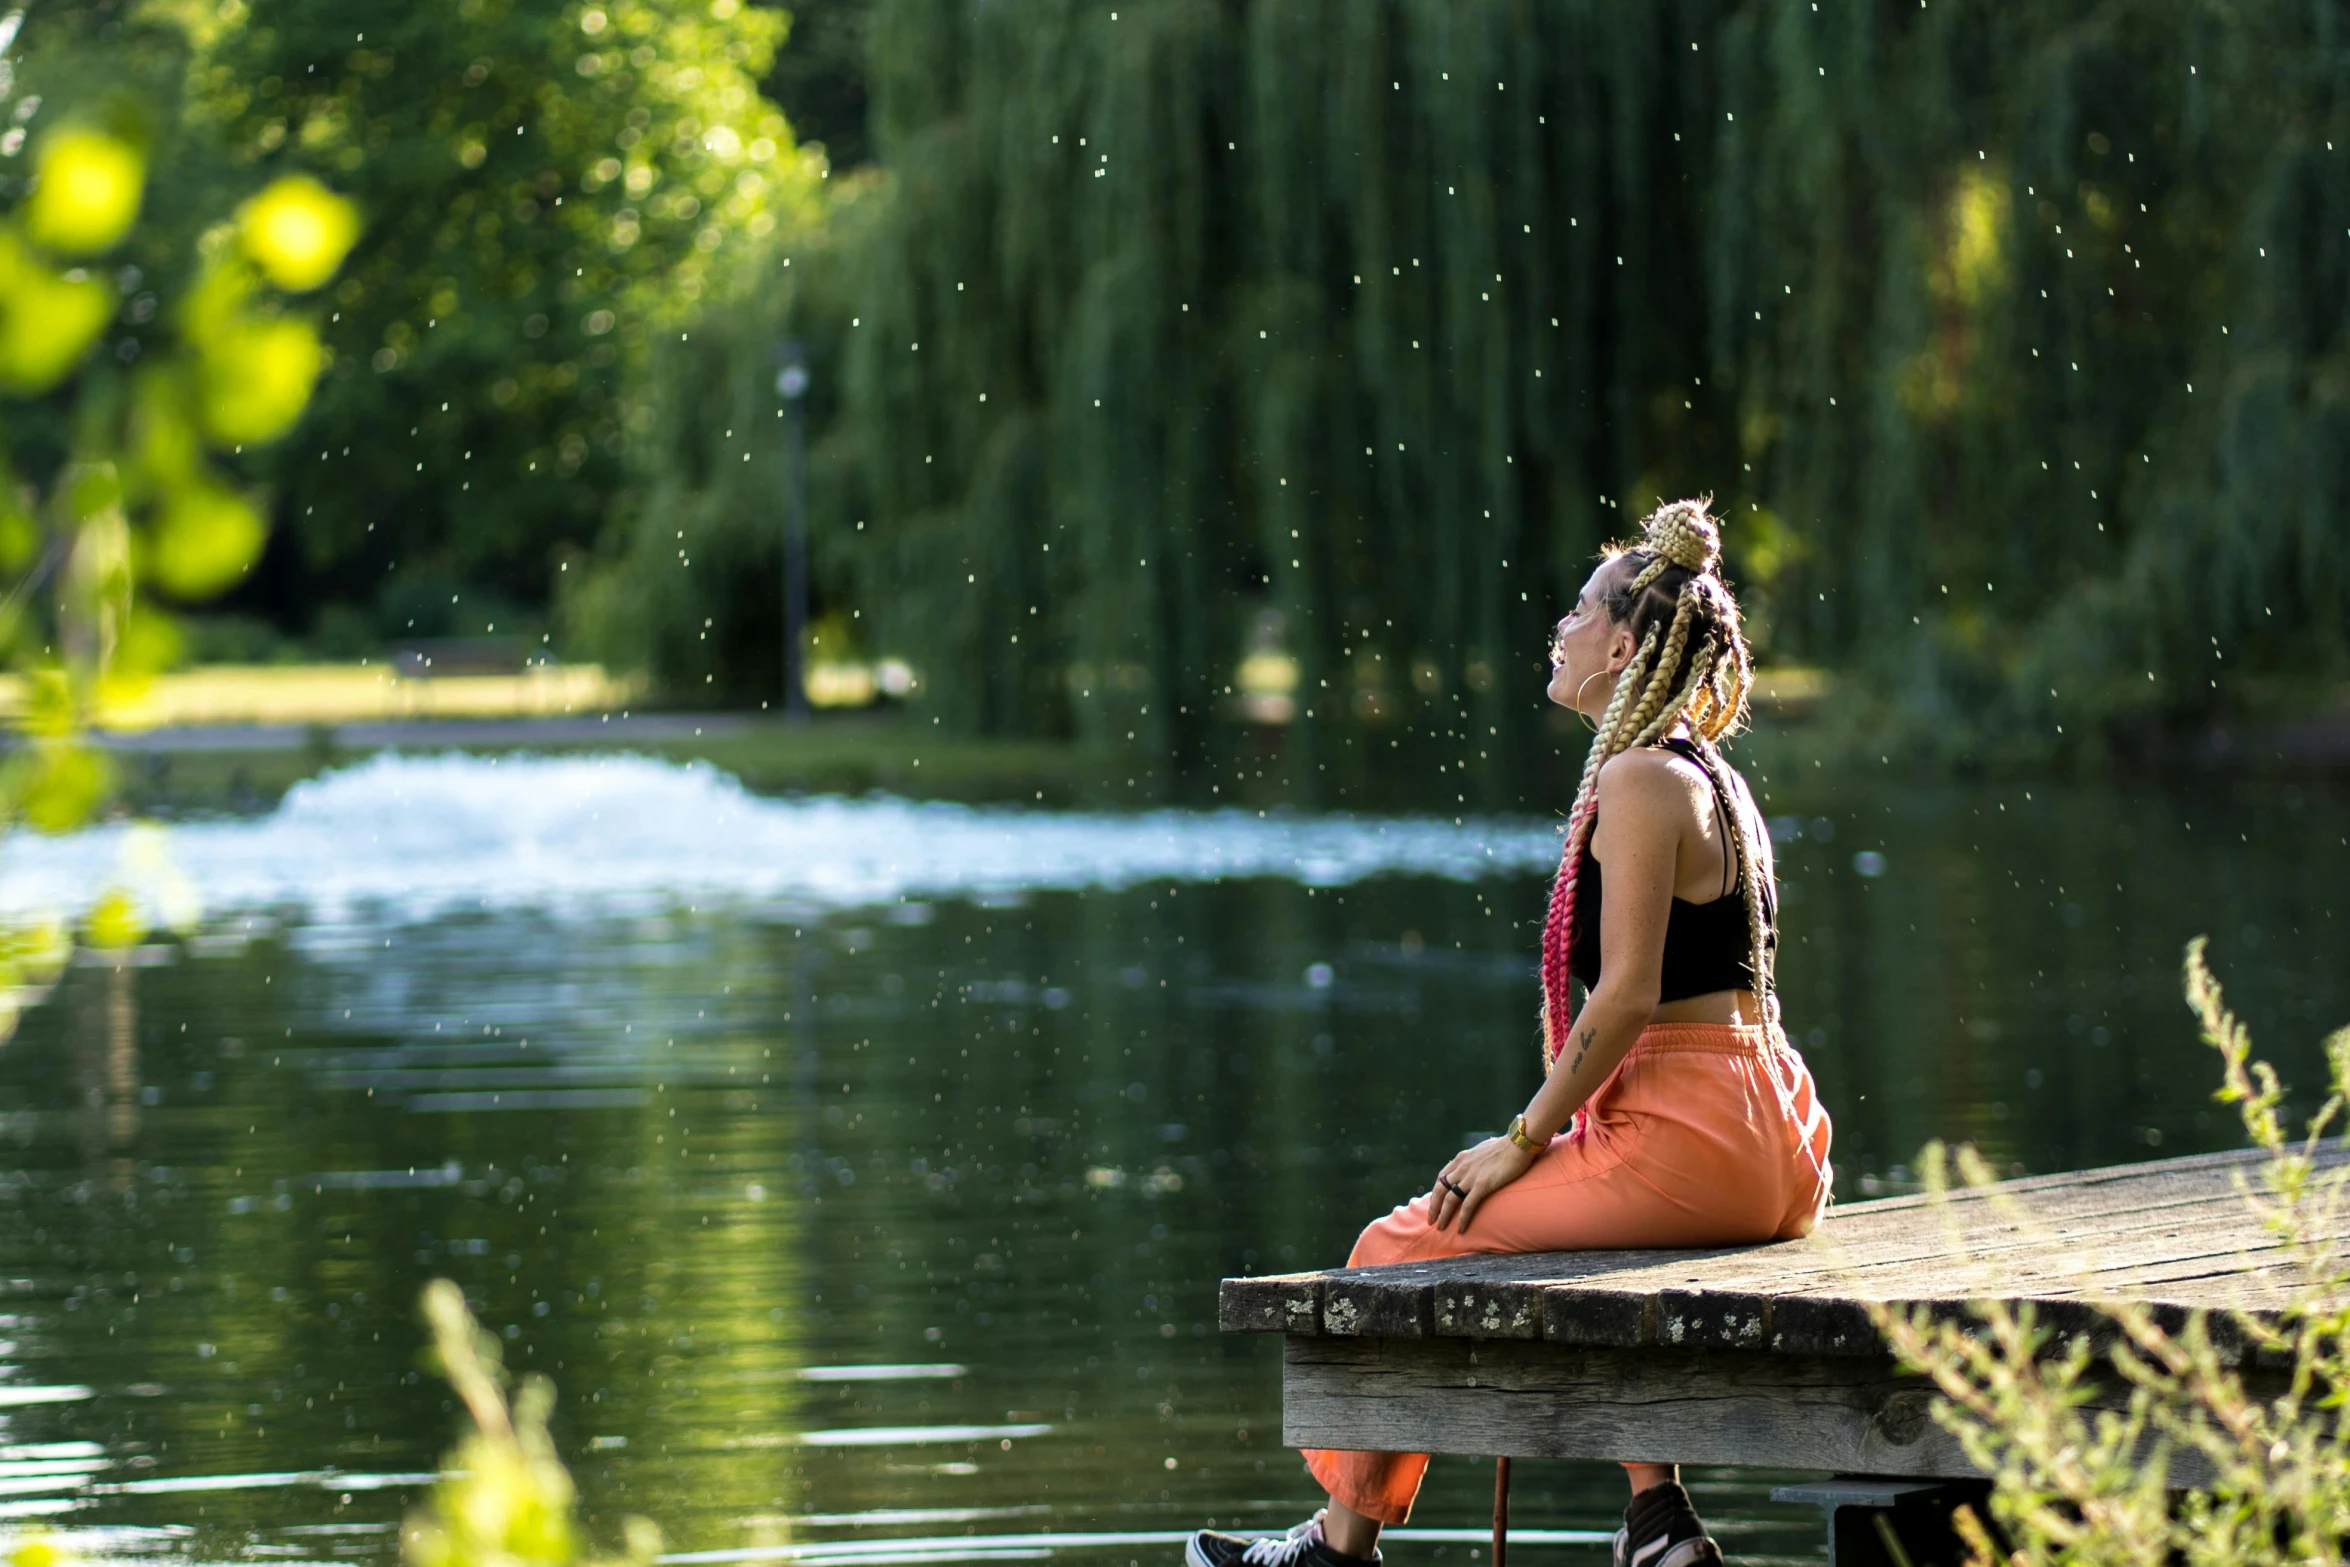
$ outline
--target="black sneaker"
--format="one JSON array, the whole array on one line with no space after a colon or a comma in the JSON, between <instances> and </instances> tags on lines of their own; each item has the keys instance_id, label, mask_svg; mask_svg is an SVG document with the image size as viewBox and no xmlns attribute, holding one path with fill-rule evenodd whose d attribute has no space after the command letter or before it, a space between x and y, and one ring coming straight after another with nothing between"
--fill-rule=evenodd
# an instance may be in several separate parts
<instances>
[{"instance_id":1,"label":"black sneaker","mask_svg":"<svg viewBox=\"0 0 2350 1567\"><path fill-rule=\"evenodd\" d=\"M1185 1545L1186 1567L1363 1567L1383 1560L1377 1551L1369 1558L1352 1557L1333 1550L1323 1537L1322 1512L1288 1531L1286 1535L1252 1538L1209 1530L1198 1531Z\"/></svg>"},{"instance_id":2,"label":"black sneaker","mask_svg":"<svg viewBox=\"0 0 2350 1567\"><path fill-rule=\"evenodd\" d=\"M1613 1567L1720 1567L1724 1560L1718 1544L1706 1534L1684 1488L1677 1482L1664 1482L1638 1494L1625 1511L1625 1523L1614 1536Z\"/></svg>"}]
</instances>

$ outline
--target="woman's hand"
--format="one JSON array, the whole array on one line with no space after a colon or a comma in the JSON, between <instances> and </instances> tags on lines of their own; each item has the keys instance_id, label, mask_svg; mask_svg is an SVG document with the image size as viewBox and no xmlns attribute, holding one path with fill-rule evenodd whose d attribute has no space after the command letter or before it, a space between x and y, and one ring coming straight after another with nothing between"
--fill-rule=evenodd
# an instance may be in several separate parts
<instances>
[{"instance_id":1,"label":"woman's hand","mask_svg":"<svg viewBox=\"0 0 2350 1567\"><path fill-rule=\"evenodd\" d=\"M1486 1199L1523 1175L1536 1161L1537 1157L1506 1137L1495 1136L1454 1156L1440 1173L1429 1195L1431 1217L1437 1229L1449 1229L1456 1223L1464 1236L1473 1218Z\"/></svg>"}]
</instances>

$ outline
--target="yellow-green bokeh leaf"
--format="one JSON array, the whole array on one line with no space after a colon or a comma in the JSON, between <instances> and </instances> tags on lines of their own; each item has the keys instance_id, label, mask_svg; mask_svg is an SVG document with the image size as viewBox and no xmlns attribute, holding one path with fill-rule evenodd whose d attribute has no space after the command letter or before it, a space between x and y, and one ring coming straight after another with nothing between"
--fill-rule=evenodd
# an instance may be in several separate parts
<instances>
[{"instance_id":1,"label":"yellow-green bokeh leaf","mask_svg":"<svg viewBox=\"0 0 2350 1567\"><path fill-rule=\"evenodd\" d=\"M234 232L225 224L198 242L203 263L178 308L185 334L199 346L241 322L261 280L255 267L240 252L230 247Z\"/></svg>"},{"instance_id":2,"label":"yellow-green bokeh leaf","mask_svg":"<svg viewBox=\"0 0 2350 1567\"><path fill-rule=\"evenodd\" d=\"M177 618L149 604L135 603L121 627L99 697L100 705L112 707L137 698L156 675L176 666L185 652L185 637Z\"/></svg>"},{"instance_id":3,"label":"yellow-green bokeh leaf","mask_svg":"<svg viewBox=\"0 0 2350 1567\"><path fill-rule=\"evenodd\" d=\"M21 818L37 830L52 834L70 831L84 824L104 797L111 782L111 771L105 755L71 742L47 740L19 751L9 764L6 778L7 792Z\"/></svg>"},{"instance_id":4,"label":"yellow-green bokeh leaf","mask_svg":"<svg viewBox=\"0 0 2350 1567\"><path fill-rule=\"evenodd\" d=\"M148 576L164 592L183 601L206 598L237 582L257 558L265 538L265 524L256 509L243 496L211 482L186 485L166 498L155 521L147 555Z\"/></svg>"},{"instance_id":5,"label":"yellow-green bokeh leaf","mask_svg":"<svg viewBox=\"0 0 2350 1567\"><path fill-rule=\"evenodd\" d=\"M279 437L300 418L323 362L317 330L306 321L289 317L263 320L248 318L228 323L201 342L199 407L206 434L218 444L258 444Z\"/></svg>"},{"instance_id":6,"label":"yellow-green bokeh leaf","mask_svg":"<svg viewBox=\"0 0 2350 1567\"><path fill-rule=\"evenodd\" d=\"M204 444L194 416L190 377L183 363L166 367L144 364L133 382L128 456L139 483L152 492L166 491L200 477L204 463Z\"/></svg>"},{"instance_id":7,"label":"yellow-green bokeh leaf","mask_svg":"<svg viewBox=\"0 0 2350 1567\"><path fill-rule=\"evenodd\" d=\"M46 1534L32 1533L20 1539L11 1554L11 1567L64 1567L66 1556Z\"/></svg>"},{"instance_id":8,"label":"yellow-green bokeh leaf","mask_svg":"<svg viewBox=\"0 0 2350 1567\"><path fill-rule=\"evenodd\" d=\"M33 256L13 233L0 228L0 390L33 395L47 391L73 369L111 318L117 301L113 288L101 279L81 273L60 273Z\"/></svg>"},{"instance_id":9,"label":"yellow-green bokeh leaf","mask_svg":"<svg viewBox=\"0 0 2350 1567\"><path fill-rule=\"evenodd\" d=\"M124 499L121 473L114 463L102 461L74 464L59 476L56 487L57 499L65 515L78 523L116 512Z\"/></svg>"},{"instance_id":10,"label":"yellow-green bokeh leaf","mask_svg":"<svg viewBox=\"0 0 2350 1567\"><path fill-rule=\"evenodd\" d=\"M305 292L324 284L335 272L359 234L358 214L352 203L306 175L278 179L245 204L238 215L243 249L274 285L289 292Z\"/></svg>"},{"instance_id":11,"label":"yellow-green bokeh leaf","mask_svg":"<svg viewBox=\"0 0 2350 1567\"><path fill-rule=\"evenodd\" d=\"M24 208L25 229L34 242L55 253L73 257L91 257L112 248L128 230L140 211L146 168L142 150L125 140L89 126L66 126L47 136L40 146L33 188Z\"/></svg>"},{"instance_id":12,"label":"yellow-green bokeh leaf","mask_svg":"<svg viewBox=\"0 0 2350 1567\"><path fill-rule=\"evenodd\" d=\"M72 953L72 937L68 924L53 913L43 912L0 923L0 990L43 985L54 980Z\"/></svg>"},{"instance_id":13,"label":"yellow-green bokeh leaf","mask_svg":"<svg viewBox=\"0 0 2350 1567\"><path fill-rule=\"evenodd\" d=\"M33 669L26 684L24 705L17 726L28 736L38 739L61 739L73 732L78 723L72 684L62 668L52 666Z\"/></svg>"},{"instance_id":14,"label":"yellow-green bokeh leaf","mask_svg":"<svg viewBox=\"0 0 2350 1567\"><path fill-rule=\"evenodd\" d=\"M104 950L122 950L138 945L147 932L148 924L139 900L124 888L117 886L108 889L91 909L84 921L84 937L89 946Z\"/></svg>"},{"instance_id":15,"label":"yellow-green bokeh leaf","mask_svg":"<svg viewBox=\"0 0 2350 1567\"><path fill-rule=\"evenodd\" d=\"M41 546L41 533L38 524L28 509L12 494L0 494L0 572L15 574L30 565Z\"/></svg>"}]
</instances>

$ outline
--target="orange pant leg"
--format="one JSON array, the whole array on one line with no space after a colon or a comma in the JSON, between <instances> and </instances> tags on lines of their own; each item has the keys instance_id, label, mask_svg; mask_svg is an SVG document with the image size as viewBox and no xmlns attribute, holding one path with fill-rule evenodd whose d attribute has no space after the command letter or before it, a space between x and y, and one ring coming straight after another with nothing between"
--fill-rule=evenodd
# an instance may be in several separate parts
<instances>
[{"instance_id":1,"label":"orange pant leg","mask_svg":"<svg viewBox=\"0 0 2350 1567\"><path fill-rule=\"evenodd\" d=\"M1557 1137L1524 1176L1487 1200L1468 1231L1436 1229L1423 1194L1365 1228L1349 1256L1348 1267L1426 1260L1458 1255L1745 1244L1806 1234L1824 1202L1828 1128L1799 1059L1757 1048L1761 1031L1710 1026L1652 1027L1588 1106L1575 1132ZM1426 1470L1427 1455L1306 1449L1306 1466L1332 1497L1363 1516L1394 1525L1407 1520Z\"/></svg>"}]
</instances>

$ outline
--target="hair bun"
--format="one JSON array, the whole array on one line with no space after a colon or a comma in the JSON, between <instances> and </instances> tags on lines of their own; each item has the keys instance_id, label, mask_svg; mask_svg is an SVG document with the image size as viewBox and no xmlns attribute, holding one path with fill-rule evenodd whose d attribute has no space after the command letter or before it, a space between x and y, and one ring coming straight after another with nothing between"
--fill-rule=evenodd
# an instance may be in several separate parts
<instances>
[{"instance_id":1,"label":"hair bun","mask_svg":"<svg viewBox=\"0 0 2350 1567\"><path fill-rule=\"evenodd\" d=\"M1660 505L1643 523L1643 539L1636 551L1649 557L1649 562L1634 578L1630 588L1635 592L1645 589L1670 567L1679 567L1701 577L1714 574L1720 559L1719 523L1706 511L1710 498L1684 499Z\"/></svg>"},{"instance_id":2,"label":"hair bun","mask_svg":"<svg viewBox=\"0 0 2350 1567\"><path fill-rule=\"evenodd\" d=\"M1720 558L1720 533L1717 521L1709 515L1705 499L1687 499L1661 505L1644 523L1643 549L1658 559L1700 575L1715 572Z\"/></svg>"}]
</instances>

